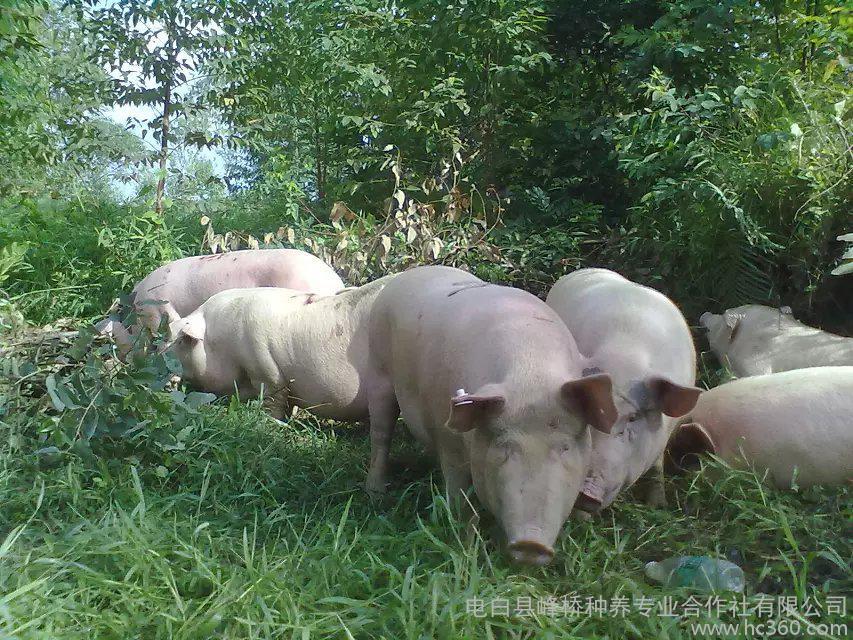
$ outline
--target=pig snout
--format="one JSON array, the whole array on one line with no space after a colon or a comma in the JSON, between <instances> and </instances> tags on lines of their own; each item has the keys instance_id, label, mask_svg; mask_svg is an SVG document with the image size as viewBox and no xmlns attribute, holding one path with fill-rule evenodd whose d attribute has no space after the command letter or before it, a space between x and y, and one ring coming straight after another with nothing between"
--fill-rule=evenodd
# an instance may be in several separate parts
<instances>
[{"instance_id":1,"label":"pig snout","mask_svg":"<svg viewBox=\"0 0 853 640\"><path fill-rule=\"evenodd\" d=\"M602 509L604 500L604 490L600 483L593 478L587 478L579 494L575 504L575 508L591 513L596 513Z\"/></svg>"},{"instance_id":2,"label":"pig snout","mask_svg":"<svg viewBox=\"0 0 853 640\"><path fill-rule=\"evenodd\" d=\"M533 566L544 566L551 562L555 553L553 547L543 541L543 534L541 530L537 528L530 528L519 535L511 539L506 547L511 558L515 563Z\"/></svg>"}]
</instances>

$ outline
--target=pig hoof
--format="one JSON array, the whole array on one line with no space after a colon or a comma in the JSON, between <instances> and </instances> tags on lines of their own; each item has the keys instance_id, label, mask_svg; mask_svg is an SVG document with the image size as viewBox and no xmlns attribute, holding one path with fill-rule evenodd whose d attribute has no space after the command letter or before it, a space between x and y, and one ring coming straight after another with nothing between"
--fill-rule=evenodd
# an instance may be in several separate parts
<instances>
[{"instance_id":1,"label":"pig hoof","mask_svg":"<svg viewBox=\"0 0 853 640\"><path fill-rule=\"evenodd\" d=\"M663 508L667 506L667 500L665 495L661 492L650 492L647 497L645 501L647 505L656 508Z\"/></svg>"},{"instance_id":2,"label":"pig hoof","mask_svg":"<svg viewBox=\"0 0 853 640\"><path fill-rule=\"evenodd\" d=\"M571 514L572 519L579 521L586 522L592 520L592 513L578 509L574 509Z\"/></svg>"},{"instance_id":3,"label":"pig hoof","mask_svg":"<svg viewBox=\"0 0 853 640\"><path fill-rule=\"evenodd\" d=\"M374 499L378 499L384 496L387 492L386 484L384 482L368 479L365 486L367 492L370 498Z\"/></svg>"}]
</instances>

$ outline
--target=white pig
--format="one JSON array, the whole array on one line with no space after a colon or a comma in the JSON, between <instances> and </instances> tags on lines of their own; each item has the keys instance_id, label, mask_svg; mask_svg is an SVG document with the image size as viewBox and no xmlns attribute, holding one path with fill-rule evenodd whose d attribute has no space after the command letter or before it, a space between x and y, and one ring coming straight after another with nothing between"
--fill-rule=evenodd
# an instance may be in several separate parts
<instances>
[{"instance_id":1,"label":"white pig","mask_svg":"<svg viewBox=\"0 0 853 640\"><path fill-rule=\"evenodd\" d=\"M665 502L663 491L663 454L676 417L685 415L694 405L701 390L695 387L696 354L689 328L675 304L658 291L632 282L612 271L604 269L582 269L559 279L548 294L547 302L564 321L591 365L611 376L619 418L610 433L593 433L593 460L576 507L591 513L609 505L622 490L630 486L654 466L658 476L649 488L649 502L659 505Z\"/></svg>"},{"instance_id":2,"label":"white pig","mask_svg":"<svg viewBox=\"0 0 853 640\"><path fill-rule=\"evenodd\" d=\"M437 453L448 494L455 502L472 483L479 500L495 515L507 537L509 554L516 562L543 565L553 558L555 540L572 508L585 475L591 449L589 427L608 432L616 417L608 375L583 375L584 362L569 331L553 311L535 296L517 289L487 284L462 270L429 265L401 273L382 290L374 305L370 334L371 351L396 398L407 427L418 440ZM371 485L379 491L383 487L392 423L371 421Z\"/></svg>"},{"instance_id":3,"label":"white pig","mask_svg":"<svg viewBox=\"0 0 853 640\"><path fill-rule=\"evenodd\" d=\"M170 325L171 342L168 346L183 364L185 378L199 389L226 395L237 389L242 397L257 397L263 391L267 406L276 418L284 416L293 405L309 409L318 416L344 420L367 419L369 412L370 369L368 359L368 317L373 300L392 275L361 287L347 289L335 295L321 297L280 288L233 289L216 294L192 313Z\"/></svg>"},{"instance_id":4,"label":"white pig","mask_svg":"<svg viewBox=\"0 0 853 640\"><path fill-rule=\"evenodd\" d=\"M141 280L132 291L134 309L140 323L154 332L164 316L171 323L191 313L214 294L228 289L259 287L279 287L325 295L331 294L343 289L345 285L333 269L320 259L306 252L294 249L244 250L212 255L188 257L165 264ZM112 333L121 353L126 353L132 344L134 329L129 331L119 321L107 320L97 326L103 333Z\"/></svg>"},{"instance_id":5,"label":"white pig","mask_svg":"<svg viewBox=\"0 0 853 640\"><path fill-rule=\"evenodd\" d=\"M768 472L772 483L781 488L790 488L794 479L802 487L819 484L840 485L853 481L853 366L841 367L818 367L744 378L724 384L702 394L696 406L674 432L668 447L669 458L681 468L693 466L697 454L704 452L714 453L735 466L752 466L761 473Z\"/></svg>"},{"instance_id":6,"label":"white pig","mask_svg":"<svg viewBox=\"0 0 853 640\"><path fill-rule=\"evenodd\" d=\"M809 367L853 365L853 338L847 338L810 327L796 320L787 306L779 309L758 305L747 305L727 310L722 314L704 313L700 319L700 325L707 329L709 342L712 350L721 362L729 367L736 376L740 377L773 373Z\"/></svg>"}]
</instances>

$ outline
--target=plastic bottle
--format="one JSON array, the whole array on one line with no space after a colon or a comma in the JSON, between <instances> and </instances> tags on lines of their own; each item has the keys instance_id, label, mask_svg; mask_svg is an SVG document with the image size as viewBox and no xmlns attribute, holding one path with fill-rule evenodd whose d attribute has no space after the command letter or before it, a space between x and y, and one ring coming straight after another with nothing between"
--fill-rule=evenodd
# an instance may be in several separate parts
<instances>
[{"instance_id":1,"label":"plastic bottle","mask_svg":"<svg viewBox=\"0 0 853 640\"><path fill-rule=\"evenodd\" d=\"M712 558L705 556L681 556L666 559L659 562L648 562L645 567L645 572L649 579L662 583L666 587L691 587L706 591L727 591L742 592L745 585L745 579L743 571L740 567L726 560Z\"/></svg>"}]
</instances>

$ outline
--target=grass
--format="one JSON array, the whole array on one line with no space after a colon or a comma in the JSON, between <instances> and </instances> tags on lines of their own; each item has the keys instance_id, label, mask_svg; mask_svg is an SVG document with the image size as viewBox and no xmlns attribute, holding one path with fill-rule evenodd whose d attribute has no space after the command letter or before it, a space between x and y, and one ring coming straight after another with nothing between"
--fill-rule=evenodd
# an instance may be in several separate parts
<instances>
[{"instance_id":1,"label":"grass","mask_svg":"<svg viewBox=\"0 0 853 640\"><path fill-rule=\"evenodd\" d=\"M848 488L780 493L762 484L754 475L710 464L698 475L676 479L668 488L670 508L649 509L625 497L598 519L566 524L555 563L543 569L520 569L509 564L501 552L494 527L485 520L479 536L469 536L451 515L436 486L441 476L407 436L397 438L395 482L386 501L374 505L361 489L368 459L368 440L363 428L331 428L303 416L282 428L252 406L208 407L194 423L186 449L167 452L141 444L131 456L85 460L69 454L41 467L31 453L38 445L5 427L0 452L0 565L0 637L37 638L689 638L689 620L631 613L627 617L536 614L536 599L568 595L637 598L688 595L648 584L642 572L645 561L680 554L733 557L746 570L750 597L758 591L816 597L851 592L851 502ZM492 615L491 605L506 598L515 606L518 597L533 599L533 616ZM484 601L485 618L465 609L471 597ZM843 619L823 616L820 622Z\"/></svg>"}]
</instances>

